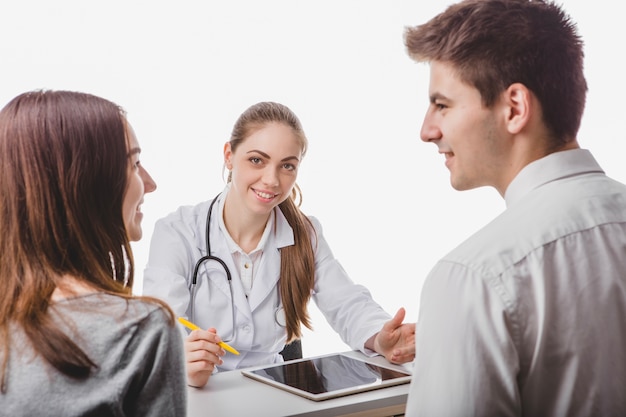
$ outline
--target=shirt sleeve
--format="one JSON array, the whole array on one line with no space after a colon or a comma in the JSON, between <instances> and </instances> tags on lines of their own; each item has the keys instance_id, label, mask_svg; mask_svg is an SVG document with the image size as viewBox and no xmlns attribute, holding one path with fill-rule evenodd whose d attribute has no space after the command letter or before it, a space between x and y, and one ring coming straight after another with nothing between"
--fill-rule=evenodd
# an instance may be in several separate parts
<instances>
[{"instance_id":1,"label":"shirt sleeve","mask_svg":"<svg viewBox=\"0 0 626 417\"><path fill-rule=\"evenodd\" d=\"M323 235L321 225L315 218L311 218L315 227L317 240L314 247L316 256L316 277L313 298L320 310L331 326L351 348L366 353L364 345L369 338L380 331L382 327L391 317L381 306L374 301L368 289L363 286L354 283L334 256Z\"/></svg>"},{"instance_id":2,"label":"shirt sleeve","mask_svg":"<svg viewBox=\"0 0 626 417\"><path fill-rule=\"evenodd\" d=\"M131 383L125 399L128 415L152 417L163 416L186 416L187 396L183 343L178 330L175 325L169 323L169 319L163 309L157 308L138 324L138 329L131 346L128 346L129 360L136 362L128 367L137 369L135 378Z\"/></svg>"},{"instance_id":3,"label":"shirt sleeve","mask_svg":"<svg viewBox=\"0 0 626 417\"><path fill-rule=\"evenodd\" d=\"M459 264L441 261L437 264L425 282L422 292L419 317L416 332L416 354L406 412L407 416L429 416L434 415L457 416L518 416L520 397L516 382L519 366L513 336L515 323L505 304L504 289L498 285L497 278L487 279Z\"/></svg>"}]
</instances>

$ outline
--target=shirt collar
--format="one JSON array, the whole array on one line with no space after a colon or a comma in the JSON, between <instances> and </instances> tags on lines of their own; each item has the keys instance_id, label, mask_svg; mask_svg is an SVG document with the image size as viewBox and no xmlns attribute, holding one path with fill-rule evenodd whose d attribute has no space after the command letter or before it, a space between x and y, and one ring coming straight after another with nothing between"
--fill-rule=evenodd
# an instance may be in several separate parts
<instances>
[{"instance_id":1,"label":"shirt collar","mask_svg":"<svg viewBox=\"0 0 626 417\"><path fill-rule=\"evenodd\" d=\"M552 153L525 166L517 175L509 185L505 193L505 202L507 207L509 207L522 198L528 193L534 189L551 182L568 177L590 173L605 173L590 152L584 149L574 149Z\"/></svg>"}]
</instances>

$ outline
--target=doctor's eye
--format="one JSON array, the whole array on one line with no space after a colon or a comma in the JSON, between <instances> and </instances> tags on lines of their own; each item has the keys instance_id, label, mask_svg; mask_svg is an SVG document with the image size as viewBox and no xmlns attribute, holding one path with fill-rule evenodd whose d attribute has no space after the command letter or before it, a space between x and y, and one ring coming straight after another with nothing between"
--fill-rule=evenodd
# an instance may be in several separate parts
<instances>
[{"instance_id":1,"label":"doctor's eye","mask_svg":"<svg viewBox=\"0 0 626 417\"><path fill-rule=\"evenodd\" d=\"M262 160L258 157L253 157L249 158L249 160L252 164L257 165L262 163Z\"/></svg>"}]
</instances>

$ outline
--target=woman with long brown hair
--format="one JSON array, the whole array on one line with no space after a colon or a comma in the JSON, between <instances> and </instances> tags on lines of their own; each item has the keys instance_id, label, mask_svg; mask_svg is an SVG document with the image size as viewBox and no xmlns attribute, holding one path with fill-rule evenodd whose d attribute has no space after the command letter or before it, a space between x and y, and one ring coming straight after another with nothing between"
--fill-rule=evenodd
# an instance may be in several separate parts
<instances>
[{"instance_id":1,"label":"woman with long brown hair","mask_svg":"<svg viewBox=\"0 0 626 417\"><path fill-rule=\"evenodd\" d=\"M184 415L186 406L185 380L182 343L170 309L163 302L145 297L140 299L131 295L134 265L130 242L141 239L141 206L145 194L155 190L156 185L139 161L140 147L122 108L107 100L88 94L65 91L34 91L18 95L0 111L0 257L0 409L3 415L113 416Z\"/></svg>"},{"instance_id":2,"label":"woman with long brown hair","mask_svg":"<svg viewBox=\"0 0 626 417\"><path fill-rule=\"evenodd\" d=\"M315 218L306 216L299 208L300 194L296 182L298 169L309 145L299 120L287 106L272 102L260 102L245 110L235 124L230 139L224 146L224 162L229 174L226 188L215 198L192 207L183 207L157 222L152 238L148 264L144 274L144 293L165 299L179 316L185 316L205 330L192 331L185 341L188 383L193 386L204 386L215 369L228 370L282 361L279 353L286 343L301 338L301 326L312 328L306 307L312 298L331 325L353 349L381 354L394 363L408 362L414 358L414 324L402 324L405 313L403 308L392 319L371 297L367 289L352 282L333 255L323 236L321 226ZM241 355L228 354L216 343L227 340Z\"/></svg>"}]
</instances>

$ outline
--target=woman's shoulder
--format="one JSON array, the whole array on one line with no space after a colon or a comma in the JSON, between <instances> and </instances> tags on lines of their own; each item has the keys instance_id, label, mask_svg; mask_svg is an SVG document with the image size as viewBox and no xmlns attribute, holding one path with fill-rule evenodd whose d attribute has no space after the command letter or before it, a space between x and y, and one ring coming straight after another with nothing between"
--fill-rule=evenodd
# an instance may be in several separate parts
<instances>
[{"instance_id":1,"label":"woman's shoulder","mask_svg":"<svg viewBox=\"0 0 626 417\"><path fill-rule=\"evenodd\" d=\"M317 217L310 215L305 216L307 217L307 218L310 222L312 226L312 233L313 231L312 237L315 241L317 237L322 236L323 234L323 228L321 223Z\"/></svg>"},{"instance_id":2,"label":"woman's shoulder","mask_svg":"<svg viewBox=\"0 0 626 417\"><path fill-rule=\"evenodd\" d=\"M157 301L149 298L139 297L128 297L105 293L94 293L66 300L59 304L59 308L66 313L71 314L75 321L80 322L84 325L94 324L104 326L109 325L123 327L134 327L139 323L152 322L171 323L171 315L163 305Z\"/></svg>"},{"instance_id":3,"label":"woman's shoulder","mask_svg":"<svg viewBox=\"0 0 626 417\"><path fill-rule=\"evenodd\" d=\"M158 222L170 222L182 221L186 222L199 216L206 217L207 212L212 200L208 200L200 202L194 205L182 205L158 220Z\"/></svg>"},{"instance_id":4,"label":"woman's shoulder","mask_svg":"<svg viewBox=\"0 0 626 417\"><path fill-rule=\"evenodd\" d=\"M313 226L316 230L317 231L321 232L322 228L322 227L321 223L318 218L312 215L307 215L307 217Z\"/></svg>"},{"instance_id":5,"label":"woman's shoulder","mask_svg":"<svg viewBox=\"0 0 626 417\"><path fill-rule=\"evenodd\" d=\"M119 302L127 304L126 308L121 308L120 311L127 315L130 320L156 322L171 322L171 314L167 309L164 304L150 297L136 297L127 298L117 297Z\"/></svg>"},{"instance_id":6,"label":"woman's shoulder","mask_svg":"<svg viewBox=\"0 0 626 417\"><path fill-rule=\"evenodd\" d=\"M191 239L195 237L197 230L201 230L205 227L208 210L212 200L208 200L194 205L186 205L180 206L174 211L159 219L155 222L153 240L155 236L161 238L165 235L173 234L178 235L181 233Z\"/></svg>"}]
</instances>

